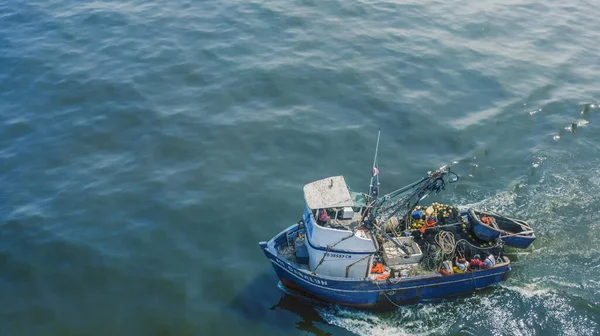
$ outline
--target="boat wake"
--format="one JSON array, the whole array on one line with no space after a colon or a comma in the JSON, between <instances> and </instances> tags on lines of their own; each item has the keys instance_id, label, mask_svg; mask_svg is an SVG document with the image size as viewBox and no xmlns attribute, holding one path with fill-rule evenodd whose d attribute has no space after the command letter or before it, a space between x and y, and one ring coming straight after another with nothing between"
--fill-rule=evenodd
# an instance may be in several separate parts
<instances>
[{"instance_id":1,"label":"boat wake","mask_svg":"<svg viewBox=\"0 0 600 336\"><path fill-rule=\"evenodd\" d=\"M357 335L371 336L382 335L425 335L440 334L446 332L453 319L451 311L447 307L430 304L418 304L414 306L408 306L399 308L395 311L386 315L378 315L374 313L350 310L334 306L318 309L320 316L329 323L345 329Z\"/></svg>"},{"instance_id":2,"label":"boat wake","mask_svg":"<svg viewBox=\"0 0 600 336\"><path fill-rule=\"evenodd\" d=\"M532 283L530 284L510 285L501 284L500 286L505 289L506 289L515 293L523 298L544 297L548 295L552 294L552 290L548 287L544 288L537 284Z\"/></svg>"},{"instance_id":3,"label":"boat wake","mask_svg":"<svg viewBox=\"0 0 600 336\"><path fill-rule=\"evenodd\" d=\"M478 294L465 298L435 303L426 303L403 307L389 314L380 314L349 310L337 307L317 309L321 317L329 323L361 336L385 335L432 335L455 334L480 335L484 334L501 335L536 335L552 329L555 333L563 335L595 335L597 324L588 317L592 312L584 312L574 313L572 299L564 296L558 291L534 284L516 285L499 285L492 293ZM530 310L526 307L536 307Z\"/></svg>"}]
</instances>

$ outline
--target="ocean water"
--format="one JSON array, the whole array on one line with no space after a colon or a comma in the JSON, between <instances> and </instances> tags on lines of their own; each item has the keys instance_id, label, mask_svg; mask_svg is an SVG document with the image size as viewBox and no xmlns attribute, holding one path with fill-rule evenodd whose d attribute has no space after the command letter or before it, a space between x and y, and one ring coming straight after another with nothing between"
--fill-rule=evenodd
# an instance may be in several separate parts
<instances>
[{"instance_id":1,"label":"ocean water","mask_svg":"<svg viewBox=\"0 0 600 336\"><path fill-rule=\"evenodd\" d=\"M138 1L8 0L0 4L0 335L600 335L600 107L600 2L587 0L563 1L324 1L302 0L246 1ZM539 236L531 250L514 252L511 276L500 285L461 298L408 305L390 312L371 312L312 304L283 291L257 244L300 219L304 183L340 173L354 189L367 190L378 127L382 131L379 160L383 193L415 181L427 171L453 161L461 180L439 197L442 202L474 205L528 220Z\"/></svg>"}]
</instances>

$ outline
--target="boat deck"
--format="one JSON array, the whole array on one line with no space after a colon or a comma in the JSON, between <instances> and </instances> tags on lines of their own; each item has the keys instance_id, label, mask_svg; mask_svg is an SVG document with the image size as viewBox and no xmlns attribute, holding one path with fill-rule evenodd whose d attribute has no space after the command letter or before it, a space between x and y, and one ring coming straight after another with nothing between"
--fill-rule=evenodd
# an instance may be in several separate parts
<instances>
[{"instance_id":1,"label":"boat deck","mask_svg":"<svg viewBox=\"0 0 600 336\"><path fill-rule=\"evenodd\" d=\"M442 276L439 272L429 270L420 266L418 263L389 265L381 258L376 258L369 267L373 266L377 263L383 264L385 271L382 273L374 273L368 272L367 279L374 281L380 281L382 275L387 275L391 279L396 279L393 281L408 280L414 277L429 276ZM298 232L298 228L296 227L286 232L281 234L275 245L278 254L288 260L299 269L310 271L309 265L299 263L296 257L294 241L286 238L288 234L294 234ZM509 258L503 255L499 261L497 257L497 262L494 268L504 267L510 263ZM482 270L467 270L466 273L476 273ZM458 275L458 273L446 276Z\"/></svg>"}]
</instances>

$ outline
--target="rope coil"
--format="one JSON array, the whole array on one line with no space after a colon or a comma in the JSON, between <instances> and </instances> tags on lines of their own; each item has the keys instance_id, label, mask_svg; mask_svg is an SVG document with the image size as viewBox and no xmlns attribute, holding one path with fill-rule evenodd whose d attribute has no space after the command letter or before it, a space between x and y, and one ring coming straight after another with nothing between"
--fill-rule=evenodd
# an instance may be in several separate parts
<instances>
[{"instance_id":1,"label":"rope coil","mask_svg":"<svg viewBox=\"0 0 600 336\"><path fill-rule=\"evenodd\" d=\"M452 256L454 253L456 246L456 245L453 232L446 231L440 231L435 237L435 242L440 246L441 250L444 254L448 256Z\"/></svg>"}]
</instances>

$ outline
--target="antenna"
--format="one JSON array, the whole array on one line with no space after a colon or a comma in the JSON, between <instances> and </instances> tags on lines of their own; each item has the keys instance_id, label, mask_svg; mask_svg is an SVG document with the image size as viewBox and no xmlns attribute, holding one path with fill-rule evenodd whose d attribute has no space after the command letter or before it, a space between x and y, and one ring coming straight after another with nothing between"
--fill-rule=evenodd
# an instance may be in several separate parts
<instances>
[{"instance_id":1,"label":"antenna","mask_svg":"<svg viewBox=\"0 0 600 336\"><path fill-rule=\"evenodd\" d=\"M378 132L376 148L374 158L372 169L372 174L370 182L369 193L369 199L373 198L377 198L377 197L379 193L379 172L376 166L377 162L377 157L381 131L382 130L378 129ZM375 186L374 183L374 179L375 181Z\"/></svg>"}]
</instances>

